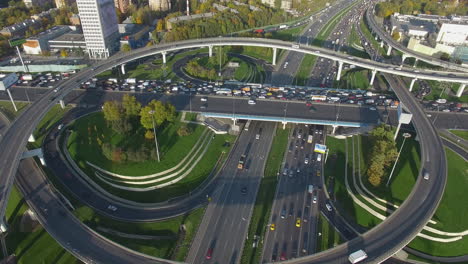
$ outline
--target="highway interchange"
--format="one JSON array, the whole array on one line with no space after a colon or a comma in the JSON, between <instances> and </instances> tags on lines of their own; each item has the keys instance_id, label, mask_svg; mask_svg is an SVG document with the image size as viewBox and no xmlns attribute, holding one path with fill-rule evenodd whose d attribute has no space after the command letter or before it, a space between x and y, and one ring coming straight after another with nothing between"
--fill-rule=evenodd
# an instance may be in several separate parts
<instances>
[{"instance_id":1,"label":"highway interchange","mask_svg":"<svg viewBox=\"0 0 468 264\"><path fill-rule=\"evenodd\" d=\"M434 127L413 97L401 84L392 79L391 84L399 98L413 115L413 121L420 138L423 170L429 171L431 175L430 181L423 181L419 178L415 188L405 203L382 224L353 240L326 252L289 261L287 263L344 263L350 252L364 248L369 255L369 261L374 262L386 259L412 239L421 229L432 215L440 200L446 182L446 165L441 142L436 133ZM29 203L35 211L39 213L41 221L48 231L68 249L82 259L92 259L98 262L111 263L151 263L157 260L134 252L125 251L84 227L74 219L68 211L64 211L55 194L43 186L44 179L38 173L30 159L21 163L17 179L23 192L30 193L34 191L37 193ZM1 153L1 197L3 214L10 187L19 164L19 157L26 141L35 126L57 98L53 91L48 91L31 105L11 126L0 143L0 148L11 151ZM216 208L217 203L231 199L234 203L251 202L241 208L248 218L255 195L264 160L259 160L252 168L238 176L230 175L244 180L248 179L253 181L252 189L244 196L239 192L229 192L240 186L233 183L224 185L229 191L213 195L213 202L207 206L213 215L233 216L233 208ZM122 58L117 57L101 63L92 69L84 70L59 85L60 96L64 96L84 80L122 60ZM218 243L215 232L211 231L200 235L204 243L194 247L188 259L200 260L204 258L212 242ZM278 116L277 112L284 110L276 106L282 102L265 102L258 103L254 108L235 108L239 111L267 115ZM235 241L231 251L220 254L213 250L213 257L218 257L223 260L237 259L243 242L241 238ZM236 105L236 100L219 98L214 100L210 99L210 107L226 112L231 112L231 101ZM236 155L244 151L247 145L241 146L251 139L255 129L241 136L238 150L228 162L227 167L237 164ZM373 123L378 117L377 112L371 113L361 108L348 116L358 122L370 116ZM289 103L288 108L291 115L301 115L303 104ZM183 97L170 97L180 108L187 109L188 99ZM227 219L215 224L218 230L232 223ZM64 232L72 227L76 235L71 238L64 236ZM272 123L254 122L252 127L264 126L269 127ZM317 113L328 113L325 106L318 105ZM337 110L330 112L328 116L321 119L333 119ZM265 134L260 140L271 141L271 134ZM245 233L248 225L246 225L235 232ZM252 145L252 151L261 151ZM269 144L265 144L261 147L267 148ZM338 108L332 105L328 109ZM345 113L341 118L346 119ZM453 79L462 77L449 77ZM137 57L142 55L132 54Z\"/></svg>"}]
</instances>

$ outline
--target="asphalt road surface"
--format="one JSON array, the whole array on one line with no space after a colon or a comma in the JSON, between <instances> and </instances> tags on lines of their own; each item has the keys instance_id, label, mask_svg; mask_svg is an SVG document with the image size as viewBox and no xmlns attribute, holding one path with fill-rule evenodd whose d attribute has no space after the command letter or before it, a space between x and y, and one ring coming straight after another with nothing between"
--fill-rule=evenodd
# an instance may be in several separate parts
<instances>
[{"instance_id":1,"label":"asphalt road surface","mask_svg":"<svg viewBox=\"0 0 468 264\"><path fill-rule=\"evenodd\" d=\"M251 216L259 185L263 175L263 171L275 129L275 124L267 122L252 122L248 131L242 131L236 147L232 151L232 155L225 167L218 177L222 179L218 184L218 189L211 198L200 226L186 260L189 263L239 263ZM245 169L237 169L241 155L245 155ZM261 134L259 139L255 139L257 134Z\"/></svg>"}]
</instances>

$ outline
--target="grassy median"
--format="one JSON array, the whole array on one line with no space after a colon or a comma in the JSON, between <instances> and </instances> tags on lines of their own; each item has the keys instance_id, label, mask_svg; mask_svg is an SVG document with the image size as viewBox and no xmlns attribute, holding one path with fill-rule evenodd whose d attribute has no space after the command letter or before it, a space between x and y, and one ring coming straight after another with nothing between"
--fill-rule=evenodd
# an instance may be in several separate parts
<instances>
[{"instance_id":1,"label":"grassy median","mask_svg":"<svg viewBox=\"0 0 468 264\"><path fill-rule=\"evenodd\" d=\"M264 236L271 212L272 205L275 194L278 181L278 175L280 168L287 146L289 131L290 131L289 127L283 131L282 127L277 127L275 136L274 136L270 152L267 159L263 177L261 181L248 231L248 238L245 242L241 258L241 263L258 263L262 252ZM257 248L252 247L254 235L260 236Z\"/></svg>"},{"instance_id":2,"label":"grassy median","mask_svg":"<svg viewBox=\"0 0 468 264\"><path fill-rule=\"evenodd\" d=\"M318 225L319 234L317 237L318 242L317 245L317 252L325 251L338 245L343 242L339 234L335 229L321 213L320 216L318 220Z\"/></svg>"}]
</instances>

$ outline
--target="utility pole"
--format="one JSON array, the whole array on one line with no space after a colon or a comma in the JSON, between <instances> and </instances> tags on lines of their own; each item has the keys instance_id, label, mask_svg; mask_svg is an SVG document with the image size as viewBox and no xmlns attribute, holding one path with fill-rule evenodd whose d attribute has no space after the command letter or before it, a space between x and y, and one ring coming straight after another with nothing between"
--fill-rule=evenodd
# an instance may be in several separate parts
<instances>
[{"instance_id":1,"label":"utility pole","mask_svg":"<svg viewBox=\"0 0 468 264\"><path fill-rule=\"evenodd\" d=\"M155 126L154 115L155 111L153 110L149 111L149 112L151 115L152 116L153 128L155 143L156 150L158 162L160 162L160 157L158 145L157 139Z\"/></svg>"},{"instance_id":2,"label":"utility pole","mask_svg":"<svg viewBox=\"0 0 468 264\"><path fill-rule=\"evenodd\" d=\"M397 156L397 158L395 162L386 185L388 187L389 184L392 177L394 171L402 150L404 146L405 142L407 138L411 137L411 134L407 133L403 133L404 140L403 141L402 146L401 146Z\"/></svg>"}]
</instances>

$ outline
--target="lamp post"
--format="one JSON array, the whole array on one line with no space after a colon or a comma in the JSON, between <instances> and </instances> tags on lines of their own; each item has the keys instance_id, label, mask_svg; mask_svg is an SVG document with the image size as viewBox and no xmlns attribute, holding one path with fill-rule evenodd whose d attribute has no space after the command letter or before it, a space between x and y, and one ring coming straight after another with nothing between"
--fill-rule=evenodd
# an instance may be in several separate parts
<instances>
[{"instance_id":1,"label":"lamp post","mask_svg":"<svg viewBox=\"0 0 468 264\"><path fill-rule=\"evenodd\" d=\"M407 133L403 133L404 140L403 141L402 146L401 146L397 156L397 158L392 169L391 173L387 182L386 184L387 188L389 184L397 163L402 150L404 146L405 142L407 138L411 137L411 134Z\"/></svg>"},{"instance_id":2,"label":"lamp post","mask_svg":"<svg viewBox=\"0 0 468 264\"><path fill-rule=\"evenodd\" d=\"M158 162L160 162L160 157L158 145L156 134L155 124L154 115L155 111L154 110L150 110L152 111L149 111L149 115L150 113L152 117L153 127L154 137L156 150Z\"/></svg>"}]
</instances>

